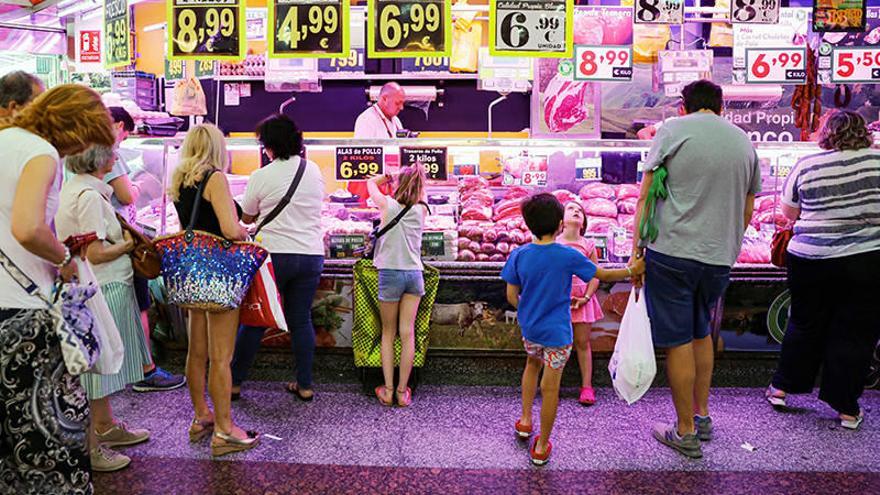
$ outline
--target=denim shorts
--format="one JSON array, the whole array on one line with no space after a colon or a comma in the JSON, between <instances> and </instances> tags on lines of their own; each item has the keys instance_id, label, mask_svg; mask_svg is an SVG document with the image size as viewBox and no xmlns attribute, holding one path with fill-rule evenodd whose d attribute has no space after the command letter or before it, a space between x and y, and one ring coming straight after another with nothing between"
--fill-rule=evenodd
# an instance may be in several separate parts
<instances>
[{"instance_id":1,"label":"denim shorts","mask_svg":"<svg viewBox=\"0 0 880 495\"><path fill-rule=\"evenodd\" d=\"M378 276L379 293L378 297L380 302L399 302L404 294L408 294L421 297L425 294L423 272L419 270L400 270L380 269Z\"/></svg>"},{"instance_id":2,"label":"denim shorts","mask_svg":"<svg viewBox=\"0 0 880 495\"><path fill-rule=\"evenodd\" d=\"M654 346L661 348L675 347L707 337L710 333L710 320L712 311L729 284L730 267L710 265L695 261L671 256L648 250L646 257L646 267L645 290L648 315L650 319Z\"/></svg>"}]
</instances>

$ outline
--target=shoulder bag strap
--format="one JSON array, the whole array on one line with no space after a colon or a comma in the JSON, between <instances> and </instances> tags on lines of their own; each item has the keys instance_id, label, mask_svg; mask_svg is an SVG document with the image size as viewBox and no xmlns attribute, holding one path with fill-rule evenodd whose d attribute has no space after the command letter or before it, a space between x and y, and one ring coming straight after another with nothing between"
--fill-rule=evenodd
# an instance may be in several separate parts
<instances>
[{"instance_id":1,"label":"shoulder bag strap","mask_svg":"<svg viewBox=\"0 0 880 495\"><path fill-rule=\"evenodd\" d=\"M386 234L397 225L408 212L412 209L412 205L410 205L405 207L385 226L376 233L373 240L377 240Z\"/></svg>"},{"instance_id":2,"label":"shoulder bag strap","mask_svg":"<svg viewBox=\"0 0 880 495\"><path fill-rule=\"evenodd\" d=\"M276 206L262 221L257 228L252 237L255 239L263 227L275 219L286 207L290 202L298 187L304 175L306 164L302 158L300 158L298 169L293 180L284 196Z\"/></svg>"},{"instance_id":3,"label":"shoulder bag strap","mask_svg":"<svg viewBox=\"0 0 880 495\"><path fill-rule=\"evenodd\" d=\"M186 232L191 232L193 228L198 215L199 208L202 201L202 197L207 183L216 170L212 169L207 172L205 176L199 184L193 208L189 222L186 228Z\"/></svg>"},{"instance_id":4,"label":"shoulder bag strap","mask_svg":"<svg viewBox=\"0 0 880 495\"><path fill-rule=\"evenodd\" d=\"M0 249L0 263L13 280L15 280L27 294L38 297L51 308L53 305L42 293L38 285L26 274Z\"/></svg>"}]
</instances>

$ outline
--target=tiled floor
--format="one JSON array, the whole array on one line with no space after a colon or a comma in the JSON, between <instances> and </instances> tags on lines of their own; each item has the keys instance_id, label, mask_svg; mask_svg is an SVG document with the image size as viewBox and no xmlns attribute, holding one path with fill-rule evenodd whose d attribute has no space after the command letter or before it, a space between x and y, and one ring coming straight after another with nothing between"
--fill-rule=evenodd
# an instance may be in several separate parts
<instances>
[{"instance_id":1,"label":"tiled floor","mask_svg":"<svg viewBox=\"0 0 880 495\"><path fill-rule=\"evenodd\" d=\"M97 493L156 494L224 493L619 493L623 494L724 493L880 493L880 392L867 392L863 401L868 416L860 432L847 432L836 426L833 411L809 396L790 400L795 409L787 414L778 414L763 402L761 389L717 389L712 404L718 438L704 447L704 460L687 460L659 446L649 435L652 422L672 418L667 389L655 389L633 406L627 406L609 389L599 389L599 405L587 409L575 403L574 390L565 390L553 436L554 452L550 466L540 469L529 466L526 446L513 438L512 425L519 411L518 390L512 387L425 386L419 389L411 409L384 409L354 385L322 385L314 402L304 404L285 392L278 382L253 382L244 390L243 399L234 405L236 420L243 426L281 439L266 438L256 450L212 462L208 442L190 446L185 432L192 414L186 390L142 395L129 392L112 399L116 417L153 432L151 442L125 450L135 461L123 472L96 476ZM742 447L746 442L757 448L753 452Z\"/></svg>"}]
</instances>

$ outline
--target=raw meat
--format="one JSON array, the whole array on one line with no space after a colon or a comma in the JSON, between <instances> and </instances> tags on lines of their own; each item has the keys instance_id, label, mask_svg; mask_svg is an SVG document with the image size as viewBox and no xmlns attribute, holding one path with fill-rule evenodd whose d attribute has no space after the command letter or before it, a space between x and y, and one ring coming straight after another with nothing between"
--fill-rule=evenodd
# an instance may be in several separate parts
<instances>
[{"instance_id":1,"label":"raw meat","mask_svg":"<svg viewBox=\"0 0 880 495\"><path fill-rule=\"evenodd\" d=\"M552 192L553 195L564 205L579 198L576 195L569 191L564 189L560 189Z\"/></svg>"},{"instance_id":2,"label":"raw meat","mask_svg":"<svg viewBox=\"0 0 880 495\"><path fill-rule=\"evenodd\" d=\"M483 235L483 239L488 242L495 242L498 238L498 233L496 230L492 229L492 230L485 231Z\"/></svg>"},{"instance_id":3,"label":"raw meat","mask_svg":"<svg viewBox=\"0 0 880 495\"><path fill-rule=\"evenodd\" d=\"M639 198L640 194L640 190L639 185L635 184L622 184L618 186L616 193L616 197L620 200L628 198Z\"/></svg>"},{"instance_id":4,"label":"raw meat","mask_svg":"<svg viewBox=\"0 0 880 495\"><path fill-rule=\"evenodd\" d=\"M620 227L624 228L629 232L633 231L634 225L634 221L635 215L626 215L622 214L617 217L617 221Z\"/></svg>"},{"instance_id":5,"label":"raw meat","mask_svg":"<svg viewBox=\"0 0 880 495\"><path fill-rule=\"evenodd\" d=\"M587 110L589 102L589 83L568 81L557 75L550 82L543 95L544 114L543 118L550 132L565 132L584 121L589 117Z\"/></svg>"},{"instance_id":6,"label":"raw meat","mask_svg":"<svg viewBox=\"0 0 880 495\"><path fill-rule=\"evenodd\" d=\"M601 217L616 218L618 214L617 204L609 200L600 198L593 198L585 201L584 208L587 215Z\"/></svg>"},{"instance_id":7,"label":"raw meat","mask_svg":"<svg viewBox=\"0 0 880 495\"><path fill-rule=\"evenodd\" d=\"M461 191L465 189L480 189L487 188L489 185L488 181L485 178L476 176L469 176L461 179L459 185L459 190Z\"/></svg>"},{"instance_id":8,"label":"raw meat","mask_svg":"<svg viewBox=\"0 0 880 495\"><path fill-rule=\"evenodd\" d=\"M482 262L489 261L490 256L487 254L483 253L479 253L476 255L477 261Z\"/></svg>"},{"instance_id":9,"label":"raw meat","mask_svg":"<svg viewBox=\"0 0 880 495\"><path fill-rule=\"evenodd\" d=\"M520 200L529 196L530 196L531 192L527 189L522 187L517 186L509 189L505 194L504 199L507 200Z\"/></svg>"},{"instance_id":10,"label":"raw meat","mask_svg":"<svg viewBox=\"0 0 880 495\"><path fill-rule=\"evenodd\" d=\"M622 214L634 214L636 211L638 202L638 198L630 198L623 199L618 201L617 206L618 212Z\"/></svg>"},{"instance_id":11,"label":"raw meat","mask_svg":"<svg viewBox=\"0 0 880 495\"><path fill-rule=\"evenodd\" d=\"M740 253L736 261L740 263L763 264L770 263L771 260L770 245L764 242L749 239L745 239Z\"/></svg>"},{"instance_id":12,"label":"raw meat","mask_svg":"<svg viewBox=\"0 0 880 495\"><path fill-rule=\"evenodd\" d=\"M776 206L780 204L778 198L775 196L768 196L757 199L755 202L755 212L763 212L768 210L772 210Z\"/></svg>"},{"instance_id":13,"label":"raw meat","mask_svg":"<svg viewBox=\"0 0 880 495\"><path fill-rule=\"evenodd\" d=\"M498 253L505 255L507 255L511 250L511 248L509 244L505 242L498 242L496 245L496 249Z\"/></svg>"},{"instance_id":14,"label":"raw meat","mask_svg":"<svg viewBox=\"0 0 880 495\"><path fill-rule=\"evenodd\" d=\"M464 237L460 237L457 242L459 250L467 250L469 247L471 241L468 238Z\"/></svg>"},{"instance_id":15,"label":"raw meat","mask_svg":"<svg viewBox=\"0 0 880 495\"><path fill-rule=\"evenodd\" d=\"M483 206L467 206L463 211L461 217L464 220L471 220L488 221L492 219L492 212L491 208Z\"/></svg>"},{"instance_id":16,"label":"raw meat","mask_svg":"<svg viewBox=\"0 0 880 495\"><path fill-rule=\"evenodd\" d=\"M585 200L595 198L602 198L610 200L614 200L616 197L616 193L613 186L598 182L591 182L582 187L579 193L580 198Z\"/></svg>"},{"instance_id":17,"label":"raw meat","mask_svg":"<svg viewBox=\"0 0 880 495\"><path fill-rule=\"evenodd\" d=\"M491 255L496 253L497 251L494 244L487 242L483 242L480 248L480 252Z\"/></svg>"},{"instance_id":18,"label":"raw meat","mask_svg":"<svg viewBox=\"0 0 880 495\"><path fill-rule=\"evenodd\" d=\"M459 253L458 259L461 261L476 261L477 257L472 251L468 250L460 250Z\"/></svg>"},{"instance_id":19,"label":"raw meat","mask_svg":"<svg viewBox=\"0 0 880 495\"><path fill-rule=\"evenodd\" d=\"M608 230L613 227L617 227L618 225L616 220L612 218L600 217L588 217L588 223L587 232L592 233L607 234Z\"/></svg>"},{"instance_id":20,"label":"raw meat","mask_svg":"<svg viewBox=\"0 0 880 495\"><path fill-rule=\"evenodd\" d=\"M489 257L489 261L494 262L502 262L506 260L506 256L507 255L495 253L497 254L494 254Z\"/></svg>"}]
</instances>

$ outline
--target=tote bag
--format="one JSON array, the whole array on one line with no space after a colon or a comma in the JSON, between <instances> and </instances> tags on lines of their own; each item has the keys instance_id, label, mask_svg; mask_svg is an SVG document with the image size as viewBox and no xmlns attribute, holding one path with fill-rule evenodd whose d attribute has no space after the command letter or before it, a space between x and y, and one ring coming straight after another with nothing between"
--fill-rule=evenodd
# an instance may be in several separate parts
<instances>
[{"instance_id":1,"label":"tote bag","mask_svg":"<svg viewBox=\"0 0 880 495\"><path fill-rule=\"evenodd\" d=\"M118 373L122 367L124 356L124 346L114 319L104 296L100 289L100 285L92 269L91 263L76 256L75 261L77 265L80 284L91 285L99 289L94 294L85 304L92 314L94 318L93 332L99 345L100 351L91 371L103 375L113 375Z\"/></svg>"}]
</instances>

